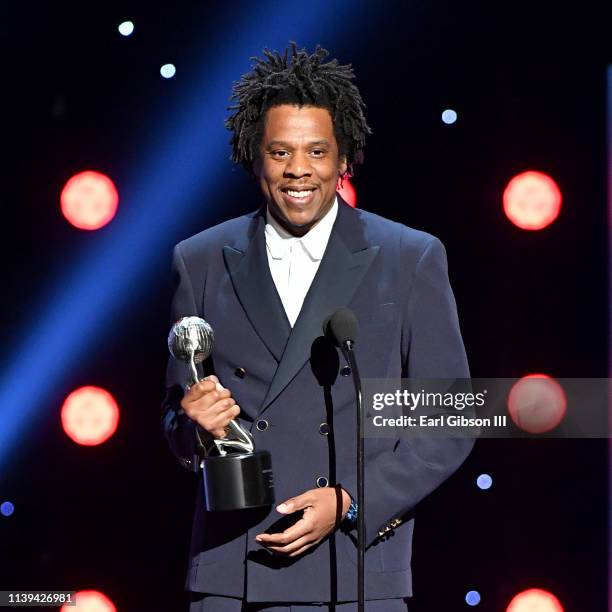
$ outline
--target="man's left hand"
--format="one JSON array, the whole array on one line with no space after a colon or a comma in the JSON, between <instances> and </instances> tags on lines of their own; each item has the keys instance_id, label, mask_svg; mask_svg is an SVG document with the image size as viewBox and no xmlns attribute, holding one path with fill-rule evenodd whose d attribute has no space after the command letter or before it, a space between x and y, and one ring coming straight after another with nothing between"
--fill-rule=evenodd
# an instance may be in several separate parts
<instances>
[{"instance_id":1,"label":"man's left hand","mask_svg":"<svg viewBox=\"0 0 612 612\"><path fill-rule=\"evenodd\" d=\"M339 525L349 508L351 501L349 494L339 487L326 487L309 490L278 505L276 509L280 514L288 515L303 509L303 515L301 519L281 533L269 534L262 533L256 536L256 540L268 549L285 556L294 557L299 555L318 543Z\"/></svg>"}]
</instances>

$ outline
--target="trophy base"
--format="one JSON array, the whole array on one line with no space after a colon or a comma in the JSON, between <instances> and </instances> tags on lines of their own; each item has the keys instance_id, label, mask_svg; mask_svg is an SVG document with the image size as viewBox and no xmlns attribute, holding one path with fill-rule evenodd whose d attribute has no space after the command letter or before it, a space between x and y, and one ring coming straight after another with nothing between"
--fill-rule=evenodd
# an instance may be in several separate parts
<instances>
[{"instance_id":1,"label":"trophy base","mask_svg":"<svg viewBox=\"0 0 612 612\"><path fill-rule=\"evenodd\" d=\"M252 453L229 454L222 456L208 457L202 460L205 503L207 511L221 511L245 509L271 505L275 502L274 493L274 487L270 453L266 451L256 451Z\"/></svg>"}]
</instances>

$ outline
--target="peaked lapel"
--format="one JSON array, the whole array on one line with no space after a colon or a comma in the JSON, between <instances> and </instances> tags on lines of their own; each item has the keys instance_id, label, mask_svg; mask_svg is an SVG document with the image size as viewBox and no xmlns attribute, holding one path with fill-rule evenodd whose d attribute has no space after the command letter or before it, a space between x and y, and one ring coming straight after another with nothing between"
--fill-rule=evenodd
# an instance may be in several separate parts
<instances>
[{"instance_id":1,"label":"peaked lapel","mask_svg":"<svg viewBox=\"0 0 612 612\"><path fill-rule=\"evenodd\" d=\"M368 244L365 239L363 225L358 212L353 209L338 196L338 213L323 257L316 275L307 294L297 320L290 334L283 354L273 379L260 409L261 414L297 374L309 359L313 341L323 333L322 327L324 320L339 308L344 307L348 304L381 247Z\"/></svg>"},{"instance_id":2,"label":"peaked lapel","mask_svg":"<svg viewBox=\"0 0 612 612\"><path fill-rule=\"evenodd\" d=\"M247 235L242 237L233 245L226 245L223 249L224 259L231 278L234 289L247 316L260 338L276 360L280 361L291 331L291 327L270 273L265 244L265 207L254 213Z\"/></svg>"}]
</instances>

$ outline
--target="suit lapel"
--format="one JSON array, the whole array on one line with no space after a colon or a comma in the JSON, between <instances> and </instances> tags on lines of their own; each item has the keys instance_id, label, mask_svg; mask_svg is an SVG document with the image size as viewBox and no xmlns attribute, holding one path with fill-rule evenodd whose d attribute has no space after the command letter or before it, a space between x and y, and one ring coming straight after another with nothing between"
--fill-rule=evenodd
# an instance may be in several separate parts
<instances>
[{"instance_id":1,"label":"suit lapel","mask_svg":"<svg viewBox=\"0 0 612 612\"><path fill-rule=\"evenodd\" d=\"M357 212L349 206L338 196L339 204L338 215L334 224L326 250L293 329L290 334L282 357L261 408L260 413L264 411L269 405L293 379L309 359L312 343L317 337L322 335L322 327L324 320L339 308L347 306L378 252L379 246L368 245L364 236L362 223ZM281 308L280 298L275 294Z\"/></svg>"},{"instance_id":2,"label":"suit lapel","mask_svg":"<svg viewBox=\"0 0 612 612\"><path fill-rule=\"evenodd\" d=\"M223 249L224 259L230 275L234 289L248 318L262 341L277 361L281 360L291 328L270 272L267 257L265 243L265 212L261 210L254 213L248 234L232 246L226 245Z\"/></svg>"}]
</instances>

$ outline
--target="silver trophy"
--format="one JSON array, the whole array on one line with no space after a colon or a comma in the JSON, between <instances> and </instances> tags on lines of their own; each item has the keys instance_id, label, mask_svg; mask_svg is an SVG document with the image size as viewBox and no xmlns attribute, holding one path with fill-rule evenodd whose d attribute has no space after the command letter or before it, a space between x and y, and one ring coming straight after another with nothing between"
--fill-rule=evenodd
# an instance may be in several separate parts
<instances>
[{"instance_id":1,"label":"silver trophy","mask_svg":"<svg viewBox=\"0 0 612 612\"><path fill-rule=\"evenodd\" d=\"M219 455L207 454L202 460L203 477L207 510L232 510L270 505L274 503L274 494L270 454L266 451L256 451L251 433L243 428L237 421L231 420L226 430L226 436L213 441ZM182 318L172 326L168 339L168 348L174 358L187 364L189 369L187 388L201 381L197 366L211 354L214 342L214 334L211 326L203 318L191 316ZM224 389L219 383L218 390Z\"/></svg>"}]
</instances>

